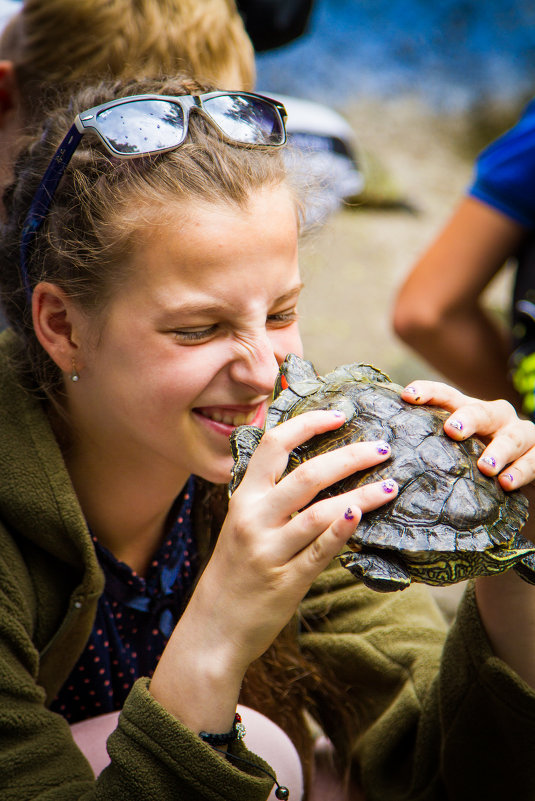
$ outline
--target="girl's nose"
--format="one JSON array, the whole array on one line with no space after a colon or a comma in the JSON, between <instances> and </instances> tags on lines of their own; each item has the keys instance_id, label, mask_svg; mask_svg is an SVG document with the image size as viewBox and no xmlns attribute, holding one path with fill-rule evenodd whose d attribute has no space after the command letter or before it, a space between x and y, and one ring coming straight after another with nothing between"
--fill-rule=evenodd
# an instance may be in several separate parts
<instances>
[{"instance_id":1,"label":"girl's nose","mask_svg":"<svg viewBox=\"0 0 535 801\"><path fill-rule=\"evenodd\" d=\"M230 372L232 380L250 387L259 394L270 394L273 390L279 367L272 344L267 336L262 336L254 340L254 342L240 343L238 352L232 362L230 368Z\"/></svg>"}]
</instances>

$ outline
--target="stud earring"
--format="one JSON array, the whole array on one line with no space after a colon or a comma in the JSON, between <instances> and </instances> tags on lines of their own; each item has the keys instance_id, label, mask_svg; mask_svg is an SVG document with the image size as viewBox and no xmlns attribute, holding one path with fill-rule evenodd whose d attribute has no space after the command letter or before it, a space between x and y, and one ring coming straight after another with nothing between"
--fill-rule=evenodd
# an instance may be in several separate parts
<instances>
[{"instance_id":1,"label":"stud earring","mask_svg":"<svg viewBox=\"0 0 535 801\"><path fill-rule=\"evenodd\" d=\"M76 366L74 359L72 361L72 368L70 376L71 381L74 382L78 382L80 377L78 372Z\"/></svg>"}]
</instances>

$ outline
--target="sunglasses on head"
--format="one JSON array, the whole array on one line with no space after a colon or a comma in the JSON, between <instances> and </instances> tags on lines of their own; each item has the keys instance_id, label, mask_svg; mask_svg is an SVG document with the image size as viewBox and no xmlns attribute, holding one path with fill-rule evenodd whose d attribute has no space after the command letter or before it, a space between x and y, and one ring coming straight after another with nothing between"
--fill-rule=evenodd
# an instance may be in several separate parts
<instances>
[{"instance_id":1,"label":"sunglasses on head","mask_svg":"<svg viewBox=\"0 0 535 801\"><path fill-rule=\"evenodd\" d=\"M90 130L96 133L109 154L121 158L132 158L171 151L181 146L187 137L189 118L192 109L203 115L225 140L233 144L252 147L278 147L286 142L286 111L282 103L255 93L218 91L195 95L174 96L156 95L140 95L121 98L89 109L77 115L72 126L53 157L34 196L23 227L20 252L20 268L28 300L32 293L27 268L29 249L34 236L46 217L58 185L83 135Z\"/></svg>"}]
</instances>

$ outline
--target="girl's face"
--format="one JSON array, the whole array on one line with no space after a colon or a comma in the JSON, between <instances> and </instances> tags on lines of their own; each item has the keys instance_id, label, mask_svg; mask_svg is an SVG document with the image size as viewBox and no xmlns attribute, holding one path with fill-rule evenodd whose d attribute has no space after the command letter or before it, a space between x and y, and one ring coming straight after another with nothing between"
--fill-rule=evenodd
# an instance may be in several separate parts
<instances>
[{"instance_id":1,"label":"girl's face","mask_svg":"<svg viewBox=\"0 0 535 801\"><path fill-rule=\"evenodd\" d=\"M301 286L298 263L298 235L295 204L285 187L265 188L252 197L244 210L232 205L195 204L165 209L165 224L143 230L130 268L130 277L110 304L103 328L93 337L93 345L81 343L77 365L81 380L69 386L69 405L79 443L88 445L99 458L111 459L120 467L131 469L134 464L158 470L160 466L180 482L193 473L217 483L228 481L231 464L229 435L238 424L249 423L261 426L280 363L288 352L302 354L296 307Z\"/></svg>"}]
</instances>

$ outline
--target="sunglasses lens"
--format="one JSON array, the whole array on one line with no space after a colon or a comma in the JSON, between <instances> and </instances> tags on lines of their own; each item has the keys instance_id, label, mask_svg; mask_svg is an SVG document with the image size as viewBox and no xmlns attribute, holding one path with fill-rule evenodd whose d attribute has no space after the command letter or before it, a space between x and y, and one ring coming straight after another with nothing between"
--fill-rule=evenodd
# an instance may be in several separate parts
<instances>
[{"instance_id":1,"label":"sunglasses lens","mask_svg":"<svg viewBox=\"0 0 535 801\"><path fill-rule=\"evenodd\" d=\"M256 98L244 95L221 95L203 100L203 107L225 135L232 140L246 144L267 145L279 145L285 143L285 130L281 117L274 106L261 98Z\"/></svg>"},{"instance_id":2,"label":"sunglasses lens","mask_svg":"<svg viewBox=\"0 0 535 801\"><path fill-rule=\"evenodd\" d=\"M164 100L137 100L133 102L126 102L101 111L97 116L97 127L113 150L119 154L144 154L174 147L180 144L184 138L185 125L183 109L178 105Z\"/></svg>"}]
</instances>

